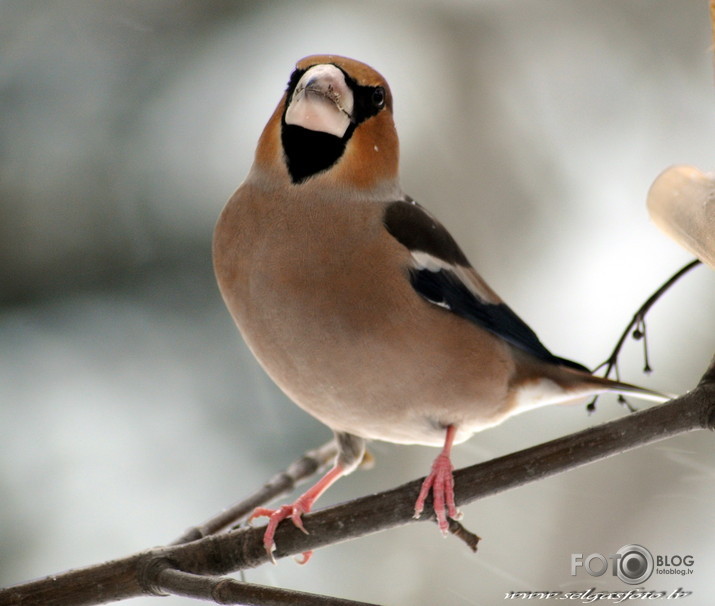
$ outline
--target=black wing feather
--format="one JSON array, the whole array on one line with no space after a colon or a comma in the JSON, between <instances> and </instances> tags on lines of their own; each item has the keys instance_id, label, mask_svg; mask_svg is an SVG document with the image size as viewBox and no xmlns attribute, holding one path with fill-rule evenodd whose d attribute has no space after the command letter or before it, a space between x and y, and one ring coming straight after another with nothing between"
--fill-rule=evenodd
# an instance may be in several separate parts
<instances>
[{"instance_id":1,"label":"black wing feather","mask_svg":"<svg viewBox=\"0 0 715 606\"><path fill-rule=\"evenodd\" d=\"M588 372L587 368L575 362L555 356L542 344L535 333L513 310L503 303L493 304L481 300L452 272L447 269L435 271L428 269L413 269L410 273L411 285L424 298L495 334L512 345L542 360ZM471 267L466 257L448 231L417 204L410 200L389 203L384 216L385 227L392 236L411 251L421 251L452 265Z\"/></svg>"},{"instance_id":2,"label":"black wing feather","mask_svg":"<svg viewBox=\"0 0 715 606\"><path fill-rule=\"evenodd\" d=\"M534 331L506 304L492 304L481 301L449 270L432 271L423 269L411 271L411 282L416 291L428 300L445 307L454 313L500 337L512 345L542 360L588 372L587 368L575 362L555 356L543 345Z\"/></svg>"}]
</instances>

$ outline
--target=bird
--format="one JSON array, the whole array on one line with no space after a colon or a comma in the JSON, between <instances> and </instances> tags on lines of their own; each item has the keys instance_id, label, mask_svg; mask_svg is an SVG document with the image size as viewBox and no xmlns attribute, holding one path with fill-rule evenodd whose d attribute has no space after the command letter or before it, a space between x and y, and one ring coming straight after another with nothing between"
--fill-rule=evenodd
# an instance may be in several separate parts
<instances>
[{"instance_id":1,"label":"bird","mask_svg":"<svg viewBox=\"0 0 715 606\"><path fill-rule=\"evenodd\" d=\"M547 405L565 403L607 391L661 401L668 398L655 391L594 375L583 365L551 354L532 330L479 275L451 234L429 211L402 190L399 177L399 143L393 117L393 95L384 77L363 62L337 55L311 55L296 62L283 95L260 136L249 174L224 207L215 226L212 248L214 270L221 295L246 344L268 375L294 403L333 430L338 454L328 473L294 502L275 509L257 508L250 518L269 517L262 543L272 559L277 526L287 518L304 531L302 517L335 481L356 469L365 455L366 442L374 440L441 447L417 497L413 512L420 518L431 494L435 520L445 536L451 520L462 517L454 501L452 447L516 414Z\"/></svg>"}]
</instances>

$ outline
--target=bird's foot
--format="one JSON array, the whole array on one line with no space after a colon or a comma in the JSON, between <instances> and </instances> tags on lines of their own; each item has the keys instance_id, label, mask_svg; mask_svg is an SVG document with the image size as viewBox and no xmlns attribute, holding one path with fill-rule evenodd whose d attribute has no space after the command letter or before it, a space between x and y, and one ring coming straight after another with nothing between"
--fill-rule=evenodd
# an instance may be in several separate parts
<instances>
[{"instance_id":1,"label":"bird's foot","mask_svg":"<svg viewBox=\"0 0 715 606\"><path fill-rule=\"evenodd\" d=\"M290 518L295 526L307 535L308 533L303 524L302 519L302 515L309 512L312 503L307 501L302 495L292 504L284 505L277 509L259 508L255 509L249 518L249 522L258 517L268 517L269 520L264 533L263 542L266 551L274 564L275 560L273 556L276 546L274 537L278 524L285 519ZM302 553L302 559L297 559L298 563L303 564L307 563L312 555L313 551L307 551Z\"/></svg>"},{"instance_id":2,"label":"bird's foot","mask_svg":"<svg viewBox=\"0 0 715 606\"><path fill-rule=\"evenodd\" d=\"M449 525L447 517L456 520L461 519L462 515L455 505L454 490L453 467L449 455L443 452L435 459L430 473L423 482L415 507L414 517L418 519L423 512L426 499L431 490L433 501L433 506L439 527L443 535L447 536Z\"/></svg>"},{"instance_id":3,"label":"bird's foot","mask_svg":"<svg viewBox=\"0 0 715 606\"><path fill-rule=\"evenodd\" d=\"M302 515L311 511L312 506L321 495L328 488L343 474L344 468L340 463L336 463L333 468L329 471L312 487L298 498L293 504L285 505L275 510L260 507L254 510L249 518L249 522L255 518L267 516L269 520L265 531L263 540L264 546L271 560L275 563L273 553L276 548L274 537L278 524L286 518L290 518L295 526L308 535L302 521ZM306 564L312 555L313 551L304 551L301 559L295 559L301 564Z\"/></svg>"}]
</instances>

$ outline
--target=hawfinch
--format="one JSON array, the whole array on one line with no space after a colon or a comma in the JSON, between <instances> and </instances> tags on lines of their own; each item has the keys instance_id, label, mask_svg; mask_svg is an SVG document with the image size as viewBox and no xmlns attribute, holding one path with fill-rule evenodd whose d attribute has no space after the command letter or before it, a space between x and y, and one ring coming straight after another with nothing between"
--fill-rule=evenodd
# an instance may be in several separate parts
<instances>
[{"instance_id":1,"label":"hawfinch","mask_svg":"<svg viewBox=\"0 0 715 606\"><path fill-rule=\"evenodd\" d=\"M393 120L393 99L386 80L372 68L353 59L329 55L306 57L297 63L283 96L261 135L249 175L225 206L214 231L213 260L220 291L246 343L265 370L292 401L332 429L340 452L330 471L292 504L274 510L258 509L253 516L270 516L263 544L271 554L277 525L288 516L302 530L301 516L332 483L353 471L363 458L366 439L442 447L414 504L418 518L430 493L439 528L445 533L450 519L460 515L454 503L451 446L520 412L608 391L662 400L655 392L591 375L586 367L551 354L534 333L482 279L448 231L427 210L402 191L398 175L398 139Z\"/></svg>"}]
</instances>

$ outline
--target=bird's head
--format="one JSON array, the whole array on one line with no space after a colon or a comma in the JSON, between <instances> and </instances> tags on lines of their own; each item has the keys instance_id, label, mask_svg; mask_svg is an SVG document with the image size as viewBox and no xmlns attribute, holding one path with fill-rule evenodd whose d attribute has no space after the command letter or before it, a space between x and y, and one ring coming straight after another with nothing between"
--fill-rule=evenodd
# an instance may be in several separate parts
<instances>
[{"instance_id":1,"label":"bird's head","mask_svg":"<svg viewBox=\"0 0 715 606\"><path fill-rule=\"evenodd\" d=\"M265 128L259 141L254 169L273 179L287 180L295 186L327 180L358 190L395 189L398 177L398 140L392 116L392 96L387 82L377 71L358 61L334 55L315 55L300 60L291 76L284 95Z\"/></svg>"}]
</instances>

